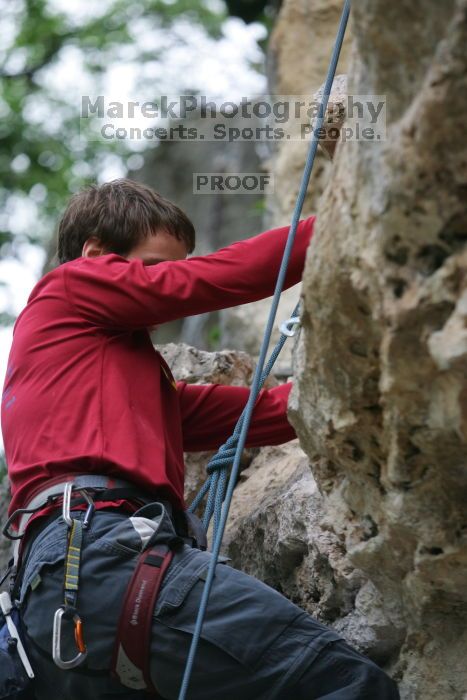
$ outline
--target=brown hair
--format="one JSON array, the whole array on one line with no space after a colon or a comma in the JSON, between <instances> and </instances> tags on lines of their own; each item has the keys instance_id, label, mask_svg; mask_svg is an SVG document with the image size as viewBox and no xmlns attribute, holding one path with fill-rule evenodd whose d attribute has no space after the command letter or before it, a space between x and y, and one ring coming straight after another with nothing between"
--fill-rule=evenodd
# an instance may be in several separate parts
<instances>
[{"instance_id":1,"label":"brown hair","mask_svg":"<svg viewBox=\"0 0 467 700\"><path fill-rule=\"evenodd\" d=\"M93 185L72 197L60 221L58 231L58 248L57 255L60 264L81 257L84 242L92 236L96 236L108 251L124 256L143 239L162 229L185 243L190 254L195 247L195 232L193 224L179 207L146 186L128 179L118 179L99 186Z\"/></svg>"}]
</instances>

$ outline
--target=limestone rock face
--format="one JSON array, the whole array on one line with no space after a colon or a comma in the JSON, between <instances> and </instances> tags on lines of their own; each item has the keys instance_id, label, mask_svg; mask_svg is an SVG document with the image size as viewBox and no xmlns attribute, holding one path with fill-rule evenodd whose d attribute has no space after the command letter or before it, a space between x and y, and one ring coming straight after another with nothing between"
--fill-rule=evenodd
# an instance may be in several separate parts
<instances>
[{"instance_id":1,"label":"limestone rock face","mask_svg":"<svg viewBox=\"0 0 467 700\"><path fill-rule=\"evenodd\" d=\"M348 558L344 538L326 518L326 506L313 475L308 459L296 440L281 446L262 448L250 465L241 475L241 480L235 491L229 521L224 540L224 548L235 566L257 577L281 592L298 605L339 632L347 641L384 666L401 643L401 627L382 609L380 592Z\"/></svg>"},{"instance_id":2,"label":"limestone rock face","mask_svg":"<svg viewBox=\"0 0 467 700\"><path fill-rule=\"evenodd\" d=\"M393 674L405 699L462 700L467 692L467 513L467 148L461 135L467 109L467 1L415 3L404 1L389 6L381 0L363 0L353 5L353 60L349 72L349 90L355 94L386 94L388 111L387 140L377 145L351 141L338 146L332 179L319 205L317 229L308 253L303 286L303 329L296 355L295 387L291 401L291 418L312 464L314 477L323 496L323 520L342 543L348 560L369 582L358 591L355 603L364 613L364 626L375 623L380 644L393 635L391 657Z\"/></svg>"},{"instance_id":3,"label":"limestone rock face","mask_svg":"<svg viewBox=\"0 0 467 700\"><path fill-rule=\"evenodd\" d=\"M315 101L315 94L325 78L342 7L342 0L284 0L269 45L269 93L277 98L291 100L296 96L311 102ZM293 208L298 192L310 140L301 138L299 122L308 123L303 113L303 119L297 120L291 118L281 125L288 137L273 144L266 144L270 149L269 167L274 179L274 191L267 201L265 227L272 227L289 225ZM259 354L261 339L268 318L271 300L267 299L220 312L221 346L236 349L244 349L255 356ZM316 212L319 200L330 175L331 165L325 153L318 151L303 211L302 219ZM299 286L283 293L277 317L281 322L290 316L299 298ZM288 343L283 350L278 365L280 373L287 374L292 362L292 343ZM339 72L346 72L348 63L350 40L346 38L339 63ZM277 342L280 334L276 327L272 342Z\"/></svg>"},{"instance_id":4,"label":"limestone rock face","mask_svg":"<svg viewBox=\"0 0 467 700\"><path fill-rule=\"evenodd\" d=\"M311 99L325 79L343 4L342 0L285 0L272 34L269 48L270 90L271 94L287 96L301 95ZM290 215L295 202L305 162L309 141L297 138L297 123L290 123L290 139L280 141L271 165L275 184L275 193L269 204L275 225L284 225L290 223ZM319 153L316 160L304 209L304 215L315 213L323 190L330 176L330 164L324 155ZM347 73L350 48L350 33L345 39L338 66L338 73Z\"/></svg>"},{"instance_id":5,"label":"limestone rock face","mask_svg":"<svg viewBox=\"0 0 467 700\"><path fill-rule=\"evenodd\" d=\"M183 381L191 384L216 383L225 385L244 386L250 382L254 369L254 365L250 356L244 352L234 352L227 350L215 353L204 351L183 343L168 343L164 345L155 345L156 349L160 352L170 367L177 381Z\"/></svg>"}]
</instances>

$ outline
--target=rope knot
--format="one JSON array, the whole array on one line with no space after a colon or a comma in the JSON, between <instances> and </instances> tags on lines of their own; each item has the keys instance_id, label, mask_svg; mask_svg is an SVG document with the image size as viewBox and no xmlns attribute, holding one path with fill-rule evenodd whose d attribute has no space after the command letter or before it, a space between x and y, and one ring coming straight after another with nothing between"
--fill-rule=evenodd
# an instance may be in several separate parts
<instances>
[{"instance_id":1,"label":"rope knot","mask_svg":"<svg viewBox=\"0 0 467 700\"><path fill-rule=\"evenodd\" d=\"M235 456L238 442L238 438L231 436L224 445L222 445L216 454L212 457L207 466L207 473L212 474L217 471L220 471L229 467L232 466Z\"/></svg>"}]
</instances>

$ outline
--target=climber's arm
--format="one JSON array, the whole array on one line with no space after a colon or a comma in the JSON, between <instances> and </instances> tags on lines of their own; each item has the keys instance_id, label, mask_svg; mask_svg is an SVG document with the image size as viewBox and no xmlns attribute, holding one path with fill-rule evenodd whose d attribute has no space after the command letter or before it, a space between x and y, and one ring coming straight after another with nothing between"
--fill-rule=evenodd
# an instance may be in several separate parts
<instances>
[{"instance_id":1,"label":"climber's arm","mask_svg":"<svg viewBox=\"0 0 467 700\"><path fill-rule=\"evenodd\" d=\"M182 420L183 446L185 451L198 451L216 449L230 436L247 402L250 390L245 387L224 386L216 384L206 385L193 385L182 382L177 383ZM287 403L292 384L288 383L273 388L261 390L254 410L246 444L247 447L281 444L295 438L296 434L287 419Z\"/></svg>"},{"instance_id":2,"label":"climber's arm","mask_svg":"<svg viewBox=\"0 0 467 700\"><path fill-rule=\"evenodd\" d=\"M129 330L149 327L176 319L258 300L269 296L273 293L288 233L289 226L268 231L248 239L237 242L210 255L190 258L186 260L168 261L146 267L140 259L131 260L112 254L89 258L79 258L63 265L64 277L69 300L81 317L96 326ZM285 283L285 289L300 281L304 265L306 250L313 231L314 216L299 223Z\"/></svg>"}]
</instances>

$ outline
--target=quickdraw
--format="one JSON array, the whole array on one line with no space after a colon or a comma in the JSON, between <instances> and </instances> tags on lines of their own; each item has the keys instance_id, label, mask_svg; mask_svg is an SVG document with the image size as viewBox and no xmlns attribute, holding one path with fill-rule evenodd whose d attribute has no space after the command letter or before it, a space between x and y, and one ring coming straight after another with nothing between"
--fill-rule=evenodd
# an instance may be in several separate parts
<instances>
[{"instance_id":1,"label":"quickdraw","mask_svg":"<svg viewBox=\"0 0 467 700\"><path fill-rule=\"evenodd\" d=\"M63 498L63 507L62 516L69 529L68 542L65 564L64 593L64 603L55 612L53 624L52 649L52 657L55 664L60 668L64 670L75 668L83 662L87 655L87 650L83 636L83 623L76 608L79 588L79 577L83 539L83 530L88 527L94 511L94 503L85 489L80 489L80 493L85 497L88 507L83 521L72 518L70 508L73 483L69 482L65 486ZM62 633L64 626L63 622L71 619L74 626L74 636L77 653L73 658L65 661L62 657Z\"/></svg>"}]
</instances>

